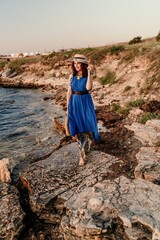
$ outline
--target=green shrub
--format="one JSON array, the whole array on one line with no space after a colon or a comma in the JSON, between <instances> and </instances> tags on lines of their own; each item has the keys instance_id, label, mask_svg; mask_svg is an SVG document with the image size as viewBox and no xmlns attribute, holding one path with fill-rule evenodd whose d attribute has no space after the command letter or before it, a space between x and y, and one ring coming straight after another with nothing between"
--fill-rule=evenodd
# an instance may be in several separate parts
<instances>
[{"instance_id":1,"label":"green shrub","mask_svg":"<svg viewBox=\"0 0 160 240\"><path fill-rule=\"evenodd\" d=\"M132 108L137 107L141 107L145 102L145 100L143 99L136 99L136 100L128 102L127 105L127 107L131 107Z\"/></svg>"},{"instance_id":2,"label":"green shrub","mask_svg":"<svg viewBox=\"0 0 160 240\"><path fill-rule=\"evenodd\" d=\"M125 92L131 90L132 88L132 86L126 86L123 91Z\"/></svg>"},{"instance_id":3,"label":"green shrub","mask_svg":"<svg viewBox=\"0 0 160 240\"><path fill-rule=\"evenodd\" d=\"M114 103L113 103L111 105L112 110L116 112L122 107L118 104Z\"/></svg>"},{"instance_id":4,"label":"green shrub","mask_svg":"<svg viewBox=\"0 0 160 240\"><path fill-rule=\"evenodd\" d=\"M160 114L154 113L152 113L148 112L150 113L145 113L141 116L140 123L145 124L148 120L155 119L160 119Z\"/></svg>"},{"instance_id":5,"label":"green shrub","mask_svg":"<svg viewBox=\"0 0 160 240\"><path fill-rule=\"evenodd\" d=\"M106 85L107 84L111 85L115 83L116 83L116 73L112 71L108 70L105 76L101 78L100 77L100 82L102 85Z\"/></svg>"},{"instance_id":6,"label":"green shrub","mask_svg":"<svg viewBox=\"0 0 160 240\"><path fill-rule=\"evenodd\" d=\"M160 41L160 30L158 34L156 37L156 41Z\"/></svg>"},{"instance_id":7,"label":"green shrub","mask_svg":"<svg viewBox=\"0 0 160 240\"><path fill-rule=\"evenodd\" d=\"M118 112L116 113L124 115L128 114L131 109L130 107L122 107L118 104L114 103L112 103L111 107L113 111Z\"/></svg>"},{"instance_id":8,"label":"green shrub","mask_svg":"<svg viewBox=\"0 0 160 240\"><path fill-rule=\"evenodd\" d=\"M10 61L8 65L8 69L9 67L12 71L16 71L17 73L21 73L23 71L22 66L22 65L27 64L35 63L39 61L40 57L41 56L34 56L32 57L22 58L18 58Z\"/></svg>"},{"instance_id":9,"label":"green shrub","mask_svg":"<svg viewBox=\"0 0 160 240\"><path fill-rule=\"evenodd\" d=\"M145 103L145 100L141 99L136 99L138 100L128 102L125 106L126 107L122 107L118 104L114 103L113 102L111 106L113 111L115 111L120 114L124 115L128 114L131 109L137 107L139 107Z\"/></svg>"},{"instance_id":10,"label":"green shrub","mask_svg":"<svg viewBox=\"0 0 160 240\"><path fill-rule=\"evenodd\" d=\"M127 115L131 109L130 107L121 107L120 110L119 108L117 112L123 115Z\"/></svg>"},{"instance_id":11,"label":"green shrub","mask_svg":"<svg viewBox=\"0 0 160 240\"><path fill-rule=\"evenodd\" d=\"M141 38L143 37L140 36L138 36L129 41L129 45L132 44L141 43L142 42Z\"/></svg>"},{"instance_id":12,"label":"green shrub","mask_svg":"<svg viewBox=\"0 0 160 240\"><path fill-rule=\"evenodd\" d=\"M7 62L4 60L0 60L0 71L3 69Z\"/></svg>"},{"instance_id":13,"label":"green shrub","mask_svg":"<svg viewBox=\"0 0 160 240\"><path fill-rule=\"evenodd\" d=\"M56 55L55 51L52 51L48 56L48 58L52 58Z\"/></svg>"},{"instance_id":14,"label":"green shrub","mask_svg":"<svg viewBox=\"0 0 160 240\"><path fill-rule=\"evenodd\" d=\"M17 73L21 73L22 72L22 68L21 67L24 63L23 59L16 59L12 61L8 64L8 66L12 71L16 71Z\"/></svg>"},{"instance_id":15,"label":"green shrub","mask_svg":"<svg viewBox=\"0 0 160 240\"><path fill-rule=\"evenodd\" d=\"M114 54L119 54L117 53L121 52L125 50L125 47L122 45L118 45L116 46L111 46L113 47L109 48L109 52L111 55Z\"/></svg>"},{"instance_id":16,"label":"green shrub","mask_svg":"<svg viewBox=\"0 0 160 240\"><path fill-rule=\"evenodd\" d=\"M89 48L85 48L84 53L89 53L93 51L94 49L95 48L87 47Z\"/></svg>"}]
</instances>

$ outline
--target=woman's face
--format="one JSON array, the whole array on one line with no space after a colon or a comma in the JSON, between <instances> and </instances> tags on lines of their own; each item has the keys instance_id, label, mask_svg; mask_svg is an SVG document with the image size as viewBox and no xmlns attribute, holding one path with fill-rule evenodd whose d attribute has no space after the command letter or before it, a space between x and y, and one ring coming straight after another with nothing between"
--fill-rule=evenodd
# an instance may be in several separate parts
<instances>
[{"instance_id":1,"label":"woman's face","mask_svg":"<svg viewBox=\"0 0 160 240\"><path fill-rule=\"evenodd\" d=\"M82 70L81 65L81 63L80 62L76 62L75 60L74 65L75 68L77 72L78 70L78 72Z\"/></svg>"}]
</instances>

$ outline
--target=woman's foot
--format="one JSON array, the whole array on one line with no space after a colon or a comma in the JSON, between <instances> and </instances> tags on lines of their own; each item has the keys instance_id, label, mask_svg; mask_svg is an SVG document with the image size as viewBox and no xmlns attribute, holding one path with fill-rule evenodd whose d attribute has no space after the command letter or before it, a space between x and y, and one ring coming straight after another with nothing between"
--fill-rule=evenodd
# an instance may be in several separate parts
<instances>
[{"instance_id":1,"label":"woman's foot","mask_svg":"<svg viewBox=\"0 0 160 240\"><path fill-rule=\"evenodd\" d=\"M73 136L72 137L73 142L74 141L78 141L77 135Z\"/></svg>"},{"instance_id":2,"label":"woman's foot","mask_svg":"<svg viewBox=\"0 0 160 240\"><path fill-rule=\"evenodd\" d=\"M84 164L84 159L81 157L79 162L79 166L83 166Z\"/></svg>"}]
</instances>

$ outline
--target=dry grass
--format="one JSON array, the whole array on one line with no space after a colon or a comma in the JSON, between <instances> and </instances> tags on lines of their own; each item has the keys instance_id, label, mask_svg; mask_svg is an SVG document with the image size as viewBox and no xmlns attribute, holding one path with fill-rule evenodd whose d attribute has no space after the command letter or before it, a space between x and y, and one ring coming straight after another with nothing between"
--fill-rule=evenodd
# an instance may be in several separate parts
<instances>
[{"instance_id":1,"label":"dry grass","mask_svg":"<svg viewBox=\"0 0 160 240\"><path fill-rule=\"evenodd\" d=\"M95 65L99 65L101 62L106 56L107 55L115 55L117 56L120 52L125 51L125 47L123 45L119 45L117 44L115 45L107 46L91 48L90 47L86 48L75 49L68 51L57 52L53 52L47 56L42 56L42 63L44 64L48 64L52 67L54 67L55 64L61 61L66 61L71 60L73 56L77 53L83 54L89 59L90 63Z\"/></svg>"},{"instance_id":2,"label":"dry grass","mask_svg":"<svg viewBox=\"0 0 160 240\"><path fill-rule=\"evenodd\" d=\"M32 57L20 58L14 59L9 62L8 67L9 68L13 71L17 71L15 72L19 73L23 72L22 66L26 64L29 64L38 62L40 58L39 56L34 56Z\"/></svg>"},{"instance_id":3,"label":"dry grass","mask_svg":"<svg viewBox=\"0 0 160 240\"><path fill-rule=\"evenodd\" d=\"M4 59L0 59L0 71L2 71L5 66L7 63L8 62Z\"/></svg>"},{"instance_id":4,"label":"dry grass","mask_svg":"<svg viewBox=\"0 0 160 240\"><path fill-rule=\"evenodd\" d=\"M104 75L101 79L100 77L100 83L103 85L109 84L111 87L111 85L116 83L117 82L116 79L116 73L112 71L108 70L105 75L105 77Z\"/></svg>"}]
</instances>

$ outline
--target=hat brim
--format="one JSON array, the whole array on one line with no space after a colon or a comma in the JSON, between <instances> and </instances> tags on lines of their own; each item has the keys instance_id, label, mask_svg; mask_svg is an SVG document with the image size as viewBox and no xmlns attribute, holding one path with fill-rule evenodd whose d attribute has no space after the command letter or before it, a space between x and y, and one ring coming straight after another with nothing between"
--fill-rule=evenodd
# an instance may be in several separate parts
<instances>
[{"instance_id":1,"label":"hat brim","mask_svg":"<svg viewBox=\"0 0 160 240\"><path fill-rule=\"evenodd\" d=\"M87 60L83 58L75 58L74 56L73 61L74 62L78 62L88 64Z\"/></svg>"}]
</instances>

